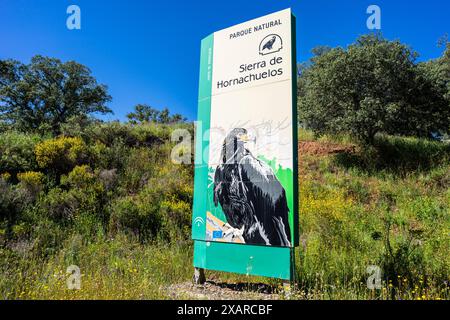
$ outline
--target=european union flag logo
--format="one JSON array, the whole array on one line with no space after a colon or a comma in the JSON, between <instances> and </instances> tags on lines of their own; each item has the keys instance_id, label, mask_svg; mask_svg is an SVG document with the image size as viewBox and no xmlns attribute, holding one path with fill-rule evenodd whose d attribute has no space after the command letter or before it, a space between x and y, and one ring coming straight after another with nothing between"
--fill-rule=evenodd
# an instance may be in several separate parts
<instances>
[{"instance_id":1,"label":"european union flag logo","mask_svg":"<svg viewBox=\"0 0 450 320\"><path fill-rule=\"evenodd\" d=\"M219 231L213 231L213 239L215 239L222 238L223 236L223 234L221 230L217 230Z\"/></svg>"}]
</instances>

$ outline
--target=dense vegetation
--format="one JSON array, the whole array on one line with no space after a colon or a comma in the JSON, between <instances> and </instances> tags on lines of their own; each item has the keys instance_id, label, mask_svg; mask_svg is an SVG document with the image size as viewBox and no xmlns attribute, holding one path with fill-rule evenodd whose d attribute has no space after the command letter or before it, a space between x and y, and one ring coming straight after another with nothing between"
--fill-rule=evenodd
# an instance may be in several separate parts
<instances>
[{"instance_id":1,"label":"dense vegetation","mask_svg":"<svg viewBox=\"0 0 450 320\"><path fill-rule=\"evenodd\" d=\"M76 134L52 137L12 132L2 133L0 141L2 177L0 181L1 227L0 242L0 293L3 298L161 298L168 297L161 288L172 283L188 281L192 274L191 259L190 220L193 166L173 164L168 158L174 143L169 140L174 126L191 129L190 125L141 124L136 126L114 123L91 126ZM348 138L338 140L325 136L315 141L311 132L301 131L301 140L307 144L301 151L300 174L300 209L301 245L297 250L297 270L299 277L299 298L391 298L448 298L449 248L450 147L445 144L412 138L379 137L378 143L388 150L388 158L366 157L351 145ZM366 288L366 269L368 265L379 265L384 271L382 291L372 291ZM66 268L73 264L80 266L82 273L82 291L68 290ZM209 272L211 278L236 281L262 281L276 286L271 280ZM312 142L325 149L325 153L308 152L308 146ZM336 154L326 151L330 142L342 148L342 152Z\"/></svg>"},{"instance_id":2,"label":"dense vegetation","mask_svg":"<svg viewBox=\"0 0 450 320\"><path fill-rule=\"evenodd\" d=\"M190 230L193 189L193 164L174 164L169 158L177 141L171 141L174 129L184 129L193 134L193 126L180 115L171 115L167 109L159 111L145 105L138 105L128 117L129 123L102 122L92 117L95 113L110 112L104 104L110 99L105 86L97 84L87 68L72 62L62 63L55 59L36 57L29 66L9 60L0 63L0 299L68 298L169 298L166 287L171 284L189 281L192 275L192 244ZM301 245L296 249L296 269L298 284L293 298L339 299L344 298L372 299L449 299L450 243L447 235L450 225L450 143L429 140L432 133L444 134L448 126L448 85L447 71L448 48L442 59L415 65L403 45L370 38L363 41L380 41L375 45L357 44L346 52L340 49L316 49L317 56L304 70L299 80L299 105L302 124L313 130L299 130L300 146L299 181ZM209 271L208 277L217 281L260 282L276 287L279 281ZM367 268L371 265L379 266L383 272L381 290L367 289ZM82 275L81 290L68 290L66 268L71 265L79 265ZM404 89L410 93L418 81L431 95L417 101L403 94ZM328 78L323 76L338 70L353 70L352 66L361 67L366 72L353 72L343 83L341 77ZM429 103L438 114L419 116L402 111L418 112ZM403 114L415 121L409 127L391 121L404 119ZM391 79L387 73L392 66L404 70L390 74L400 78ZM341 89L322 92L321 87L337 85ZM373 123L367 111L373 108L378 118ZM341 112L341 122L330 121L336 112ZM351 93L358 95L359 104L345 95ZM394 59L386 61L375 47ZM428 81L417 77L423 68ZM347 118L352 107L358 116ZM376 81L384 80L377 89L373 86ZM379 95L390 88L392 95ZM337 108L327 113L326 105ZM354 123L360 130L350 130ZM409 83L396 83L401 78ZM359 65L369 63L369 69ZM183 147L180 152L191 152Z\"/></svg>"},{"instance_id":3,"label":"dense vegetation","mask_svg":"<svg viewBox=\"0 0 450 320\"><path fill-rule=\"evenodd\" d=\"M406 136L428 137L448 134L450 129L450 43L446 43L446 49L441 58L423 63L416 63L418 53L398 41L389 41L378 35L367 35L361 37L347 48L318 48L314 51L315 55L308 64L303 65L298 88L299 96L299 112L301 123L318 133L350 133L361 142L374 145L377 132Z\"/></svg>"},{"instance_id":4,"label":"dense vegetation","mask_svg":"<svg viewBox=\"0 0 450 320\"><path fill-rule=\"evenodd\" d=\"M176 165L168 160L173 144L169 136L176 125L153 124L127 125L114 122L92 125L79 132L67 132L55 137L9 131L2 134L0 140L0 165L2 174L0 180L0 289L5 298L8 292L17 298L26 283L17 280L26 274L27 281L31 281L29 270L37 271L40 277L45 270L47 263L70 249L69 256L63 258L70 264L84 265L80 259L85 259L85 246L108 246L115 242L119 250L132 246L149 246L155 243L162 243L166 245L187 246L189 241L192 194L192 166ZM109 257L119 262L122 255L118 253ZM178 125L192 131L192 125Z\"/></svg>"}]
</instances>

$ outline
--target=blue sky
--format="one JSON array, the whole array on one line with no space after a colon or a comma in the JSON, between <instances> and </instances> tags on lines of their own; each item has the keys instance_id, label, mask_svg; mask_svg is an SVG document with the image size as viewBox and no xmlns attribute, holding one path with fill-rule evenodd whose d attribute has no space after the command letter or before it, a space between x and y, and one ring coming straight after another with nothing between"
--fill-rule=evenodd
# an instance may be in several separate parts
<instances>
[{"instance_id":1,"label":"blue sky","mask_svg":"<svg viewBox=\"0 0 450 320\"><path fill-rule=\"evenodd\" d=\"M109 104L115 115L106 116L107 120L118 119L123 120L137 103L146 103L158 108L168 107L173 112L182 113L190 119L196 118L200 39L215 31L272 12L291 7L297 17L297 61L306 61L310 56L310 50L317 45L345 46L354 41L357 36L370 32L366 27L366 9L371 4L380 5L382 12L382 32L388 39L398 39L408 44L421 54L420 60L440 57L443 48L437 48L437 40L446 33L450 33L450 1L446 0L299 0L295 1L279 0L175 1L123 0L0 0L0 59L13 58L27 63L34 54L56 57L64 60L75 60L90 67L98 81L107 85L114 100ZM81 7L82 29L70 31L66 27L66 9L71 3Z\"/></svg>"}]
</instances>

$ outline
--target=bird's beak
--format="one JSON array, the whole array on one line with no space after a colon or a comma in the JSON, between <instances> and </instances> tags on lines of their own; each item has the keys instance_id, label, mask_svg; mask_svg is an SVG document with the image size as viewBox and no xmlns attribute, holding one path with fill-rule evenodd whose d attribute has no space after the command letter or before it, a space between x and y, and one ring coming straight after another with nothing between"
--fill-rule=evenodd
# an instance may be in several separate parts
<instances>
[{"instance_id":1,"label":"bird's beak","mask_svg":"<svg viewBox=\"0 0 450 320\"><path fill-rule=\"evenodd\" d=\"M249 140L249 138L247 134L242 135L240 136L240 140L244 142L248 142Z\"/></svg>"}]
</instances>

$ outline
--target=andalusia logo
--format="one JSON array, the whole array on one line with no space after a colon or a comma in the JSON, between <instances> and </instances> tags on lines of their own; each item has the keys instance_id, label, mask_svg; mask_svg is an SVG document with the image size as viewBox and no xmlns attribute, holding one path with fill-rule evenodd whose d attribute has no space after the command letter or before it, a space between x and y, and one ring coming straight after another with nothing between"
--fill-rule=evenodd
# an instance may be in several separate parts
<instances>
[{"instance_id":1,"label":"andalusia logo","mask_svg":"<svg viewBox=\"0 0 450 320\"><path fill-rule=\"evenodd\" d=\"M274 53L278 52L282 49L283 45L282 40L280 36L276 34L271 34L267 36L261 41L261 42L259 46L259 52L261 55L265 55Z\"/></svg>"}]
</instances>

